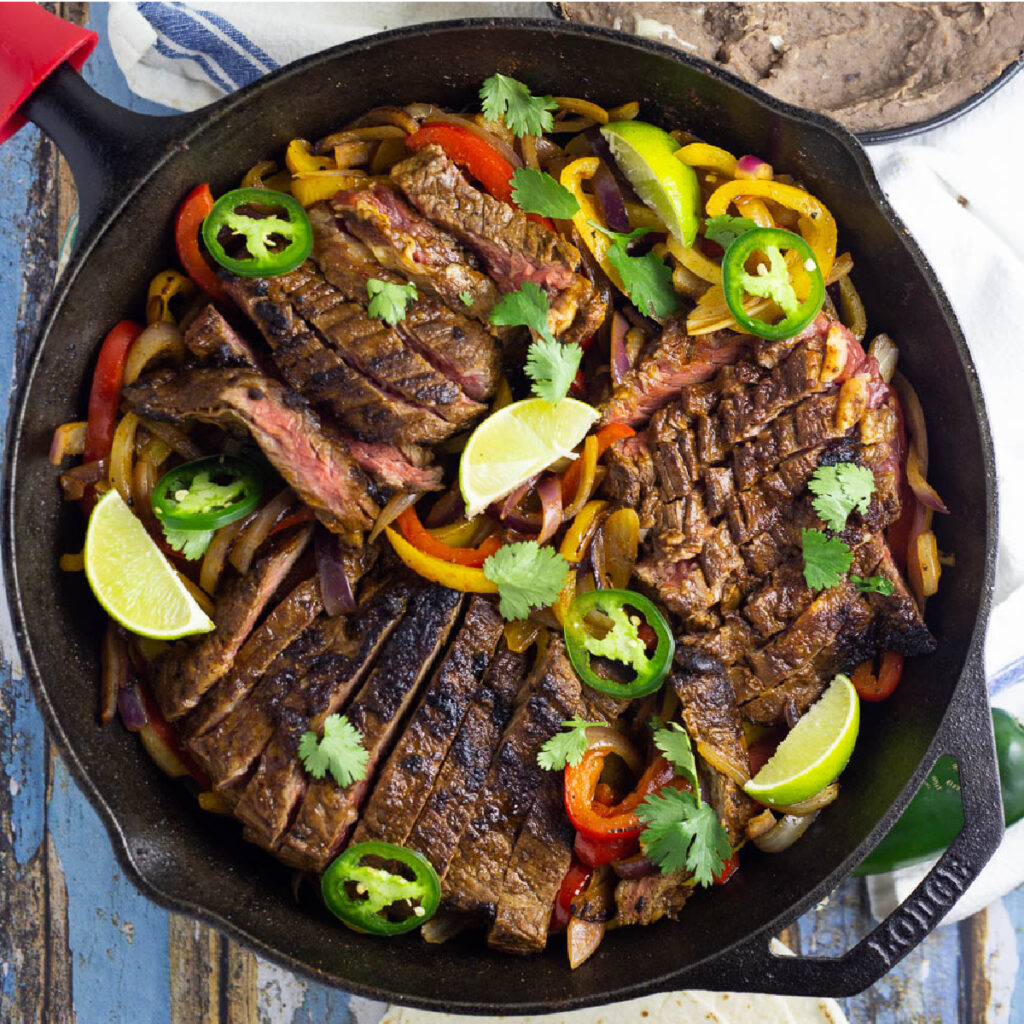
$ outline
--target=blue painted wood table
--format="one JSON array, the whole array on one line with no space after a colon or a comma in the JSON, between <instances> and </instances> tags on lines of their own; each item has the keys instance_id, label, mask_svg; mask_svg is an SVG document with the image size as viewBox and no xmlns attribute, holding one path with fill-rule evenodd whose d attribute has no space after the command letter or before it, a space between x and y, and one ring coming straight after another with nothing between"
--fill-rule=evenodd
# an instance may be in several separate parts
<instances>
[{"instance_id":1,"label":"blue painted wood table","mask_svg":"<svg viewBox=\"0 0 1024 1024\"><path fill-rule=\"evenodd\" d=\"M207 926L156 907L140 895L122 873L98 817L82 795L46 735L12 645L10 624L3 622L4 660L0 668L0 1023L5 1024L222 1024L335 1024L377 1021L384 1007L302 980L253 954ZM965 923L937 930L884 980L844 1005L852 1022L1024 1021L1024 976L1017 961L1024 919L1024 892L1018 891ZM74 191L65 165L49 142L30 125L0 150L0 379L0 397L5 417L10 390L38 327L59 268L59 254L74 207ZM808 954L833 955L848 948L871 927L864 884L852 879L784 933L789 945ZM93 86L119 103L148 113L162 110L129 94L104 39L85 71ZM86 22L105 35L105 5L62 4L62 15Z\"/></svg>"}]
</instances>

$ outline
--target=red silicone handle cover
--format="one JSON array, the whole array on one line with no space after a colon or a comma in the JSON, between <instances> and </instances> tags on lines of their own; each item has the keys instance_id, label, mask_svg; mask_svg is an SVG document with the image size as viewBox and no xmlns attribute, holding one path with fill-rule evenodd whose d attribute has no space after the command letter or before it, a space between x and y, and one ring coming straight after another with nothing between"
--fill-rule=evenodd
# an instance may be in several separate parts
<instances>
[{"instance_id":1,"label":"red silicone handle cover","mask_svg":"<svg viewBox=\"0 0 1024 1024\"><path fill-rule=\"evenodd\" d=\"M26 119L18 113L19 109L41 83L65 61L79 71L99 40L95 32L72 24L46 11L34 2L14 2L0 4L0 144L24 125Z\"/></svg>"}]
</instances>

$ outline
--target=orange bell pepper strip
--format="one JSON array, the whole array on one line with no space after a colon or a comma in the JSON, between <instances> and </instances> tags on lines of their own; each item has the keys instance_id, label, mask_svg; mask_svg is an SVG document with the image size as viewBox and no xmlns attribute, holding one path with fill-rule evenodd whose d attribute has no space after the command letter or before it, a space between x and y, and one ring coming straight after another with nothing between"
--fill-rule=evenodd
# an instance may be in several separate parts
<instances>
[{"instance_id":1,"label":"orange bell pepper strip","mask_svg":"<svg viewBox=\"0 0 1024 1024\"><path fill-rule=\"evenodd\" d=\"M482 568L461 565L443 560L420 550L389 526L384 529L395 552L405 565L424 578L455 590L472 593L498 593L498 585L488 579Z\"/></svg>"},{"instance_id":2,"label":"orange bell pepper strip","mask_svg":"<svg viewBox=\"0 0 1024 1024\"><path fill-rule=\"evenodd\" d=\"M635 432L631 427L620 423L610 423L600 429L596 434L597 446L597 460L601 457L613 443L624 438L634 436ZM577 458L565 471L562 478L562 496L564 504L570 502L577 492L581 471L581 459Z\"/></svg>"},{"instance_id":3,"label":"orange bell pepper strip","mask_svg":"<svg viewBox=\"0 0 1024 1024\"><path fill-rule=\"evenodd\" d=\"M178 211L175 223L175 244L179 259L188 276L204 291L216 300L224 300L226 296L220 280L204 259L199 247L198 236L203 222L212 209L214 201L208 184L204 183L195 187L183 201Z\"/></svg>"},{"instance_id":4,"label":"orange bell pepper strip","mask_svg":"<svg viewBox=\"0 0 1024 1024\"><path fill-rule=\"evenodd\" d=\"M874 663L870 660L858 665L851 676L851 680L860 698L870 702L877 702L888 698L894 691L900 679L904 663L904 656L896 652L886 651L881 656L877 676L874 672Z\"/></svg>"},{"instance_id":5,"label":"orange bell pepper strip","mask_svg":"<svg viewBox=\"0 0 1024 1024\"><path fill-rule=\"evenodd\" d=\"M423 552L439 559L456 564L473 567L481 567L489 556L501 547L501 541L497 535L488 536L477 548L453 547L434 536L423 526L413 506L402 512L397 518L397 522L406 540Z\"/></svg>"}]
</instances>

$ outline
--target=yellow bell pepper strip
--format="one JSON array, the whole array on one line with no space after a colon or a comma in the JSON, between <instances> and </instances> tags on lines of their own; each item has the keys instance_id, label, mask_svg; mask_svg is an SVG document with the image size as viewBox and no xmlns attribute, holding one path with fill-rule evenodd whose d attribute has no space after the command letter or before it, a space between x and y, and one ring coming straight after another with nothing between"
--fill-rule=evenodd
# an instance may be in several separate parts
<instances>
[{"instance_id":1,"label":"yellow bell pepper strip","mask_svg":"<svg viewBox=\"0 0 1024 1024\"><path fill-rule=\"evenodd\" d=\"M641 227L648 227L659 232L666 232L667 230L660 216L653 210L643 204L625 201L624 205L628 217L630 229L634 230Z\"/></svg>"},{"instance_id":2,"label":"yellow bell pepper strip","mask_svg":"<svg viewBox=\"0 0 1024 1024\"><path fill-rule=\"evenodd\" d=\"M333 198L338 191L356 188L367 184L372 180L363 174L356 174L350 171L326 170L299 171L291 179L291 193L303 207L308 207L319 201Z\"/></svg>"},{"instance_id":3,"label":"yellow bell pepper strip","mask_svg":"<svg viewBox=\"0 0 1024 1024\"><path fill-rule=\"evenodd\" d=\"M289 170L294 174L301 172L330 170L336 167L334 160L331 156L312 154L309 142L303 139L296 138L291 140L288 145L285 156L285 162Z\"/></svg>"},{"instance_id":4,"label":"yellow bell pepper strip","mask_svg":"<svg viewBox=\"0 0 1024 1024\"><path fill-rule=\"evenodd\" d=\"M603 220L597 205L591 196L583 192L582 181L591 179L597 172L600 160L594 156L578 158L565 166L560 175L560 184L572 194L579 205L577 213L573 215L572 222L579 235L612 283L624 294L626 293L621 277L606 257L612 243L608 236L594 229L591 222L602 224Z\"/></svg>"},{"instance_id":5,"label":"yellow bell pepper strip","mask_svg":"<svg viewBox=\"0 0 1024 1024\"><path fill-rule=\"evenodd\" d=\"M473 541L480 531L482 520L478 518L470 519L462 517L453 523L445 526L428 529L432 536L443 543L455 547L467 547L472 545Z\"/></svg>"},{"instance_id":6,"label":"yellow bell pepper strip","mask_svg":"<svg viewBox=\"0 0 1024 1024\"><path fill-rule=\"evenodd\" d=\"M575 568L583 558L594 531L599 521L598 517L608 505L608 501L594 500L586 503L576 516L565 534L560 547L560 553L570 565L572 570L564 587L552 608L554 614L559 624L564 623L565 617L576 596L576 579Z\"/></svg>"},{"instance_id":7,"label":"yellow bell pepper strip","mask_svg":"<svg viewBox=\"0 0 1024 1024\"><path fill-rule=\"evenodd\" d=\"M704 143L692 143L682 147L674 155L684 163L692 167L709 169L718 172L730 179L735 177L737 161L733 155L722 148Z\"/></svg>"},{"instance_id":8,"label":"yellow bell pepper strip","mask_svg":"<svg viewBox=\"0 0 1024 1024\"><path fill-rule=\"evenodd\" d=\"M712 284L720 284L722 275L720 265L706 256L695 247L686 247L673 236L669 236L666 243L668 251L684 267L699 278Z\"/></svg>"},{"instance_id":9,"label":"yellow bell pepper strip","mask_svg":"<svg viewBox=\"0 0 1024 1024\"><path fill-rule=\"evenodd\" d=\"M385 532L395 552L405 565L424 578L455 590L472 593L498 593L498 586L489 579L481 568L460 565L448 562L420 550L408 542L390 526L385 528Z\"/></svg>"},{"instance_id":10,"label":"yellow bell pepper strip","mask_svg":"<svg viewBox=\"0 0 1024 1024\"><path fill-rule=\"evenodd\" d=\"M160 272L152 279L147 293L146 312L147 325L162 321L173 324L177 322L170 308L170 301L180 294L186 300L196 292L195 284L186 276L174 270L169 269Z\"/></svg>"},{"instance_id":11,"label":"yellow bell pepper strip","mask_svg":"<svg viewBox=\"0 0 1024 1024\"><path fill-rule=\"evenodd\" d=\"M709 198L706 205L707 216L712 217L726 213L730 204L738 197L754 196L769 199L799 214L798 226L801 234L810 245L822 274L827 276L835 260L837 241L837 232L835 220L829 211L818 199L801 189L772 180L748 180L744 179L727 183L718 188Z\"/></svg>"}]
</instances>

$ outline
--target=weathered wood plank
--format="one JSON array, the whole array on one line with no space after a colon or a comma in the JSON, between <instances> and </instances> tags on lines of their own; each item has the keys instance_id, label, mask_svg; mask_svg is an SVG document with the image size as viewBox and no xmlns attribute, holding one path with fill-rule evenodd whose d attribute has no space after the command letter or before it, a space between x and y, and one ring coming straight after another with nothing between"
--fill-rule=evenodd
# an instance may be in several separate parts
<instances>
[{"instance_id":1,"label":"weathered wood plank","mask_svg":"<svg viewBox=\"0 0 1024 1024\"><path fill-rule=\"evenodd\" d=\"M168 940L170 963L170 1016L172 1024L222 1024L221 1005L221 971L223 939L219 933L207 925L177 914L170 914L168 920Z\"/></svg>"}]
</instances>

